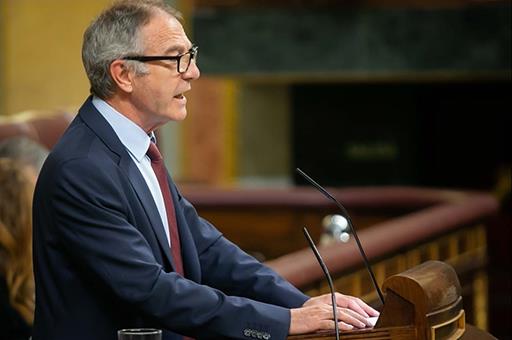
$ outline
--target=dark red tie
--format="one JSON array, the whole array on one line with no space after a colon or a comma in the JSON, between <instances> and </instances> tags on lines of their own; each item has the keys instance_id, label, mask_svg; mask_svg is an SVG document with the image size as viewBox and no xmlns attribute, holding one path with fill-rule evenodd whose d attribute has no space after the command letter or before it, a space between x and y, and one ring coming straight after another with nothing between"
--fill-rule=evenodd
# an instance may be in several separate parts
<instances>
[{"instance_id":1,"label":"dark red tie","mask_svg":"<svg viewBox=\"0 0 512 340\"><path fill-rule=\"evenodd\" d=\"M183 276L184 274L181 253L181 248L174 207L167 177L167 172L161 155L155 143L151 142L147 154L151 161L151 165L157 178L164 201L167 216L169 232L171 240L171 251L175 266L175 271Z\"/></svg>"}]
</instances>

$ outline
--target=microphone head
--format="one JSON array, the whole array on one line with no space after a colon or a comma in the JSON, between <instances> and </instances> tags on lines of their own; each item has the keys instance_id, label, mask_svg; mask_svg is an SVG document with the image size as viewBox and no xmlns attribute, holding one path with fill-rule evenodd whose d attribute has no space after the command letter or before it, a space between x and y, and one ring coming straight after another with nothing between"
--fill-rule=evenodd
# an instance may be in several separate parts
<instances>
[{"instance_id":1,"label":"microphone head","mask_svg":"<svg viewBox=\"0 0 512 340\"><path fill-rule=\"evenodd\" d=\"M333 196L319 184L299 168L296 168L296 172L299 174L318 190L326 197L340 207L340 203L336 200L337 199Z\"/></svg>"}]
</instances>

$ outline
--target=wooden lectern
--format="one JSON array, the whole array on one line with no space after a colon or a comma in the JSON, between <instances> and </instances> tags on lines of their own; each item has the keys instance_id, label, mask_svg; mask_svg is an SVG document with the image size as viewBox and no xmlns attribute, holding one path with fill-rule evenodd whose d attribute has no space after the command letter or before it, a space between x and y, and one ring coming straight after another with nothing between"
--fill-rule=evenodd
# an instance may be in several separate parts
<instances>
[{"instance_id":1,"label":"wooden lectern","mask_svg":"<svg viewBox=\"0 0 512 340\"><path fill-rule=\"evenodd\" d=\"M440 261L428 261L414 268L390 277L384 282L383 289L385 293L385 302L379 318L374 328L340 332L340 338L353 340L366 339L408 339L428 340L441 339L458 339L462 337L466 329L465 316L462 304L461 289L456 273L452 267ZM314 334L291 336L287 339L335 339L333 332L319 332Z\"/></svg>"}]
</instances>

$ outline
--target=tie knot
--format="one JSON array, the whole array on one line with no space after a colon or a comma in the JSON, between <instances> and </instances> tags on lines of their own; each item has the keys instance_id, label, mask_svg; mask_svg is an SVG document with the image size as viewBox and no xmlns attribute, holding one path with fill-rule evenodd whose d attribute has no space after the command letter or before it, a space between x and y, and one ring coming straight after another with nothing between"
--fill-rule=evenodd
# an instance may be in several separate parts
<instances>
[{"instance_id":1,"label":"tie knot","mask_svg":"<svg viewBox=\"0 0 512 340\"><path fill-rule=\"evenodd\" d=\"M148 157L152 160L150 161L156 162L162 160L162 157L155 143L151 142L150 143L147 153Z\"/></svg>"}]
</instances>

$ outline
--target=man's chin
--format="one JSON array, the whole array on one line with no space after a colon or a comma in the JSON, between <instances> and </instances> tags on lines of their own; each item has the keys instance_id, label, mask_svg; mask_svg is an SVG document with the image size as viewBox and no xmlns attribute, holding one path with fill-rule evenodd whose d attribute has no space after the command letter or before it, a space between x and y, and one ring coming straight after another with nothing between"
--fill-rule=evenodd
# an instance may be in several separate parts
<instances>
[{"instance_id":1,"label":"man's chin","mask_svg":"<svg viewBox=\"0 0 512 340\"><path fill-rule=\"evenodd\" d=\"M181 112L175 113L171 115L171 120L176 122L183 121L187 116L187 112L186 110L182 110Z\"/></svg>"},{"instance_id":2,"label":"man's chin","mask_svg":"<svg viewBox=\"0 0 512 340\"><path fill-rule=\"evenodd\" d=\"M160 125L163 125L169 122L180 122L184 120L187 116L187 112L185 111L181 111L179 112L174 112L171 114L170 114L160 117Z\"/></svg>"}]
</instances>

